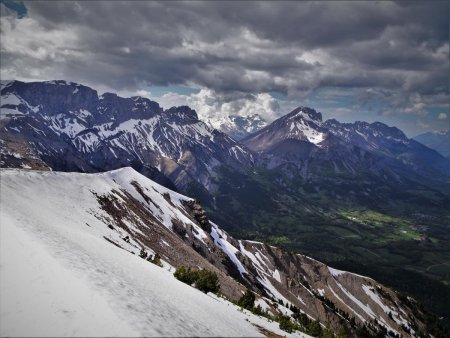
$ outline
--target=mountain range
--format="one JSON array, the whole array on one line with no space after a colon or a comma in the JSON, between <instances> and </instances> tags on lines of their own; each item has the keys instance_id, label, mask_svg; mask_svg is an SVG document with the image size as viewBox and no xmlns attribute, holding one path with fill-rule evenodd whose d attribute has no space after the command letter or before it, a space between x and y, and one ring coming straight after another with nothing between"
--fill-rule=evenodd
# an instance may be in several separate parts
<instances>
[{"instance_id":1,"label":"mountain range","mask_svg":"<svg viewBox=\"0 0 450 338\"><path fill-rule=\"evenodd\" d=\"M401 174L396 177L400 179L412 173L430 178L434 175L439 175L444 181L450 177L450 166L449 161L436 152L414 140L407 138L405 134L397 128L377 122L371 124L358 121L354 123L341 123L334 119L323 122L321 114L313 109L305 107L300 107L275 121L268 126L245 138L243 142L248 148L256 152L269 155L268 166L273 167L279 166L283 162L292 163L294 159L299 161L304 160L306 164L310 160L317 158L332 162L336 173L346 172L351 173L365 170L377 175L382 172L394 180L396 173Z\"/></svg>"},{"instance_id":2,"label":"mountain range","mask_svg":"<svg viewBox=\"0 0 450 338\"><path fill-rule=\"evenodd\" d=\"M253 160L252 154L227 135L208 126L198 119L196 112L185 106L163 110L157 103L141 97L123 98L111 93L100 95L94 90L88 87L63 81L56 81L40 83L24 83L16 81L2 84L2 117L12 117L3 120L7 125L3 130L4 154L3 163L19 162L23 165L36 165L51 168L55 170L92 172L114 169L130 165L149 175L159 176L161 172L180 189L194 182L211 189L211 178L214 174L212 169L219 164L233 168L250 167ZM24 145L27 149L15 150L16 138L26 138ZM16 162L14 155L24 151L29 154ZM37 163L24 163L31 160Z\"/></svg>"},{"instance_id":3,"label":"mountain range","mask_svg":"<svg viewBox=\"0 0 450 338\"><path fill-rule=\"evenodd\" d=\"M310 255L332 265L374 277L382 276L382 283L412 294L442 316L450 316L446 305L450 295L445 283L449 277L445 262L450 260L447 248L450 244L448 229L450 222L450 161L435 150L407 137L400 129L377 122L340 123L334 119L323 121L321 113L309 107L300 107L267 125L257 116L247 120L236 117L231 121L243 131L239 135L240 141L200 120L195 111L185 106L163 110L157 103L141 97L122 98L112 93L99 94L93 88L65 81L33 82L3 81L1 85L0 162L2 167L93 173L128 167L166 187L197 199L214 223L219 224L234 237L260 241ZM228 130L232 135L237 131L234 127ZM404 284L399 275L409 279Z\"/></svg>"},{"instance_id":4,"label":"mountain range","mask_svg":"<svg viewBox=\"0 0 450 338\"><path fill-rule=\"evenodd\" d=\"M130 165L142 172L148 171L155 176L162 174L179 189L185 190L194 183L213 193L217 187L214 183L218 166L242 172L260 167L270 169L294 164L303 177L322 175L324 170L332 170L337 175L344 173L351 175L364 171L371 175L390 180L402 180L406 177L427 183L447 181L450 176L450 161L436 152L405 136L399 129L379 123L356 122L352 124L344 124L334 120L322 121L321 114L310 108L300 107L265 127L252 134L239 143L224 133L210 127L199 119L195 111L186 106L176 107L164 110L155 102L141 97L123 98L111 93L98 94L95 90L78 84L59 81L28 83L15 81L2 83L3 162L6 167L20 162L13 147L20 142L26 149L19 150L28 154L22 161L36 160L35 165L46 166L56 170L77 170L85 172L108 170ZM234 116L232 120L243 126L251 121Z\"/></svg>"}]
</instances>

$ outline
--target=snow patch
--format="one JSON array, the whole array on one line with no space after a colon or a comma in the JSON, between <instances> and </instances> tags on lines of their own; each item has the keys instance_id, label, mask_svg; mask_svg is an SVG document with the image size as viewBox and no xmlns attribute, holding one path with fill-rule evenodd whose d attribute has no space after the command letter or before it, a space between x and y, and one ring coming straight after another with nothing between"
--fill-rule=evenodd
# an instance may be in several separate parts
<instances>
[{"instance_id":1,"label":"snow patch","mask_svg":"<svg viewBox=\"0 0 450 338\"><path fill-rule=\"evenodd\" d=\"M374 292L373 287L372 287L368 285L362 285L362 288L367 295L378 305L382 308L385 313L388 314L391 310L389 307L384 304L378 294Z\"/></svg>"},{"instance_id":2,"label":"snow patch","mask_svg":"<svg viewBox=\"0 0 450 338\"><path fill-rule=\"evenodd\" d=\"M16 95L12 93L7 93L9 94L3 95L1 97L1 106L8 105L18 106L19 105L22 103L22 100Z\"/></svg>"},{"instance_id":3,"label":"snow patch","mask_svg":"<svg viewBox=\"0 0 450 338\"><path fill-rule=\"evenodd\" d=\"M336 277L343 274L347 273L348 272L336 269L329 267L328 268L328 269L331 275Z\"/></svg>"},{"instance_id":4,"label":"snow patch","mask_svg":"<svg viewBox=\"0 0 450 338\"><path fill-rule=\"evenodd\" d=\"M281 283L281 279L280 274L278 270L279 269L277 269L273 272L272 277L275 279L279 282Z\"/></svg>"},{"instance_id":5,"label":"snow patch","mask_svg":"<svg viewBox=\"0 0 450 338\"><path fill-rule=\"evenodd\" d=\"M210 222L212 226L211 236L214 240L214 242L221 250L225 252L230 259L236 266L241 274L247 273L241 262L239 260L236 255L239 251L237 248L227 241L227 237L226 233L219 229L217 225L212 222Z\"/></svg>"}]
</instances>

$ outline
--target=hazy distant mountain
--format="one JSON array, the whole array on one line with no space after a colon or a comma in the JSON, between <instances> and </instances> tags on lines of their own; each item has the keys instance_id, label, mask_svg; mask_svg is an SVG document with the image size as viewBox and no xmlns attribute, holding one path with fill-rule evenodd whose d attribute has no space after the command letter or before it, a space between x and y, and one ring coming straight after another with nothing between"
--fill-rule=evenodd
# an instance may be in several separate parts
<instances>
[{"instance_id":1,"label":"hazy distant mountain","mask_svg":"<svg viewBox=\"0 0 450 338\"><path fill-rule=\"evenodd\" d=\"M219 130L227 134L236 140L240 140L252 133L256 132L266 126L267 122L258 114L255 114L246 116L233 115L222 117L211 117L203 120L208 124L214 128Z\"/></svg>"},{"instance_id":2,"label":"hazy distant mountain","mask_svg":"<svg viewBox=\"0 0 450 338\"><path fill-rule=\"evenodd\" d=\"M424 133L414 137L415 140L427 146L428 147L437 151L446 157L450 159L450 130L445 131L436 131Z\"/></svg>"}]
</instances>

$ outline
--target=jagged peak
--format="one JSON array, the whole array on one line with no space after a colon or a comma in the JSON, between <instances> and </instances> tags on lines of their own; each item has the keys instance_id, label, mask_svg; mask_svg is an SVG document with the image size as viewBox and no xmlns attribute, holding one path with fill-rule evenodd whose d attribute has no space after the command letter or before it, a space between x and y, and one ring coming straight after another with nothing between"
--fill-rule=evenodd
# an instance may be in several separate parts
<instances>
[{"instance_id":1,"label":"jagged peak","mask_svg":"<svg viewBox=\"0 0 450 338\"><path fill-rule=\"evenodd\" d=\"M135 104L144 106L145 107L150 107L156 110L161 110L160 104L155 101L151 100L148 98L140 96L134 96L130 98L135 102Z\"/></svg>"},{"instance_id":2,"label":"jagged peak","mask_svg":"<svg viewBox=\"0 0 450 338\"><path fill-rule=\"evenodd\" d=\"M44 81L41 83L55 85L74 86L82 86L81 84L64 80L47 80L49 81Z\"/></svg>"},{"instance_id":3,"label":"jagged peak","mask_svg":"<svg viewBox=\"0 0 450 338\"><path fill-rule=\"evenodd\" d=\"M383 133L383 134L387 133L392 134L396 134L394 135L403 139L408 139L408 137L398 128L394 126L389 126L384 123L376 121L370 124L366 122L367 125Z\"/></svg>"},{"instance_id":4,"label":"jagged peak","mask_svg":"<svg viewBox=\"0 0 450 338\"><path fill-rule=\"evenodd\" d=\"M398 128L393 126L389 126L384 123L378 121L370 123L363 121L348 122L346 123L340 122L333 118L332 118L325 121L323 125L331 131L335 128L343 127L344 129L351 130L357 130L360 132L371 131L372 136L378 137L377 136L383 137L390 136L386 134L394 135L397 138L408 140L408 137Z\"/></svg>"},{"instance_id":5,"label":"jagged peak","mask_svg":"<svg viewBox=\"0 0 450 338\"><path fill-rule=\"evenodd\" d=\"M158 103L147 98L139 96L135 96L128 98L123 97L119 96L115 93L106 92L99 96L99 100L102 101L102 105L118 104L122 104L131 108L130 114L136 110L142 112L146 112L146 114L151 114L148 117L152 116L153 113L162 111L162 109Z\"/></svg>"},{"instance_id":6,"label":"jagged peak","mask_svg":"<svg viewBox=\"0 0 450 338\"><path fill-rule=\"evenodd\" d=\"M340 123L338 124L342 123L340 122L334 118L329 118L331 119L328 119L324 122L326 123L330 123L335 124Z\"/></svg>"},{"instance_id":7,"label":"jagged peak","mask_svg":"<svg viewBox=\"0 0 450 338\"><path fill-rule=\"evenodd\" d=\"M190 120L191 121L195 121L195 122L199 121L198 116L196 111L188 106L184 105L182 106L175 106L165 110L165 114L166 114L170 116L177 116L181 118L186 118Z\"/></svg>"},{"instance_id":8,"label":"jagged peak","mask_svg":"<svg viewBox=\"0 0 450 338\"><path fill-rule=\"evenodd\" d=\"M109 92L106 92L99 96L102 100L115 99L120 97L117 94Z\"/></svg>"},{"instance_id":9,"label":"jagged peak","mask_svg":"<svg viewBox=\"0 0 450 338\"><path fill-rule=\"evenodd\" d=\"M18 88L22 88L26 87L35 88L40 85L44 88L52 87L59 88L66 88L66 90L75 90L74 94L81 89L88 90L97 93L97 91L87 86L77 83L64 80L59 80L37 81L32 81L8 80L1 80L1 90L6 89L10 91L14 91L18 89Z\"/></svg>"},{"instance_id":10,"label":"jagged peak","mask_svg":"<svg viewBox=\"0 0 450 338\"><path fill-rule=\"evenodd\" d=\"M309 107L301 106L299 106L288 114L285 117L289 119L295 118L296 119L300 118L304 119L308 119L313 121L317 123L321 123L322 121L322 114L314 109Z\"/></svg>"}]
</instances>

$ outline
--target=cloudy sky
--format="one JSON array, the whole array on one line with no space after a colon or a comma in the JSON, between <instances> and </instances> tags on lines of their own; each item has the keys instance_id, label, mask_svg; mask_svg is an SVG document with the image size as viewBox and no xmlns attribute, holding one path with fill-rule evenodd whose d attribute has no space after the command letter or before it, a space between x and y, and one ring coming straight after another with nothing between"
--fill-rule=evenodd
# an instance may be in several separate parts
<instances>
[{"instance_id":1,"label":"cloudy sky","mask_svg":"<svg viewBox=\"0 0 450 338\"><path fill-rule=\"evenodd\" d=\"M410 136L429 130L449 129L449 3L436 1L408 2L368 1L266 2L126 1L25 1L1 0L1 79L39 80L64 79L89 85L101 91L113 91L125 96L142 95L156 100L164 107L187 104L195 108L201 116L258 113L270 121L297 106L306 105L320 110L326 118L334 117L341 121L376 120L400 127Z\"/></svg>"}]
</instances>

